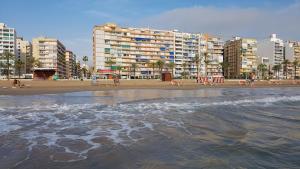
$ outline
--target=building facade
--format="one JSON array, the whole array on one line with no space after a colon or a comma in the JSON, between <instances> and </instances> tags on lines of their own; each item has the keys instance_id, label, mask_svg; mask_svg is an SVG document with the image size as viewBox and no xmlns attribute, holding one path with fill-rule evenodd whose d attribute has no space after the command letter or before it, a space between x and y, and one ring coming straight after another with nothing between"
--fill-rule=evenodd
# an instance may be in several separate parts
<instances>
[{"instance_id":1,"label":"building facade","mask_svg":"<svg viewBox=\"0 0 300 169\"><path fill-rule=\"evenodd\" d=\"M224 73L226 78L238 78L243 77L250 73L255 72L256 72L257 68L257 40L255 39L241 38L237 37L232 40L226 42L224 46L224 62L228 64L228 67L226 68Z\"/></svg>"},{"instance_id":2,"label":"building facade","mask_svg":"<svg viewBox=\"0 0 300 169\"><path fill-rule=\"evenodd\" d=\"M275 73L272 69L273 66L277 65L281 65L285 58L285 52L284 41L278 38L276 34L272 34L270 38L268 39L262 40L258 42L258 63L261 64L261 63L266 65L270 68L268 69L275 74ZM281 69L278 76L281 78L283 77L283 69Z\"/></svg>"},{"instance_id":3,"label":"building facade","mask_svg":"<svg viewBox=\"0 0 300 169\"><path fill-rule=\"evenodd\" d=\"M106 24L102 26L95 26L93 32L93 56L94 68L97 72L106 71L110 69L114 69L119 66L123 67L122 68L121 75L124 78L144 78L157 75L157 71L153 71L151 67L151 63L156 63L159 59L167 63L174 62L174 47L172 46L174 39L173 32L169 31L164 31L147 29L133 28L125 28L119 27L114 24Z\"/></svg>"},{"instance_id":4,"label":"building facade","mask_svg":"<svg viewBox=\"0 0 300 169\"><path fill-rule=\"evenodd\" d=\"M205 75L205 74L212 75L222 74L221 69L219 69L220 62L222 62L222 55L223 51L222 45L222 41L218 38L206 35L186 33L177 31L159 30L144 28L123 28L113 24L106 24L99 26L95 26L93 32L93 59L94 71L100 73L104 74L120 66L122 68L121 72L122 78L133 78L133 76L140 78L159 77L159 68L153 68L153 65L158 61L162 61L166 64L163 70L171 71L175 77L180 77L184 74L189 77L196 77L197 73L197 65L200 74ZM205 56L210 61L207 67L207 72L205 72L206 63L204 61ZM194 61L196 57L200 58L199 64ZM174 65L174 68L171 69L168 65Z\"/></svg>"},{"instance_id":5,"label":"building facade","mask_svg":"<svg viewBox=\"0 0 300 169\"><path fill-rule=\"evenodd\" d=\"M72 76L75 76L76 59L76 55L72 53L74 52L71 51L66 51L65 58L65 62L66 78L69 79L74 77Z\"/></svg>"},{"instance_id":6,"label":"building facade","mask_svg":"<svg viewBox=\"0 0 300 169\"><path fill-rule=\"evenodd\" d=\"M202 63L201 67L205 69L201 71L204 72L204 75L213 76L219 76L223 75L221 63L223 63L223 57L224 43L222 39L214 36L207 35L209 34L203 34L205 35L201 35L200 42L200 56L203 56L202 61Z\"/></svg>"},{"instance_id":7,"label":"building facade","mask_svg":"<svg viewBox=\"0 0 300 169\"><path fill-rule=\"evenodd\" d=\"M35 38L32 40L32 44L33 58L38 61L40 66L37 68L35 68L35 70L40 69L49 70L53 70L55 71L55 75L59 77L60 78L66 78L66 70L65 66L66 62L65 53L66 55L66 49L64 45L58 40L57 39L42 37L38 37L40 38Z\"/></svg>"},{"instance_id":8,"label":"building facade","mask_svg":"<svg viewBox=\"0 0 300 169\"><path fill-rule=\"evenodd\" d=\"M293 71L289 71L289 78L294 78L295 76L299 78L300 76L300 70L299 68L300 66L296 66L296 69L294 64L293 66L293 62L296 60L300 62L300 42L293 41L289 41L285 43L285 59L289 60L292 63L289 65L289 69Z\"/></svg>"},{"instance_id":9,"label":"building facade","mask_svg":"<svg viewBox=\"0 0 300 169\"><path fill-rule=\"evenodd\" d=\"M27 74L31 73L32 63L32 46L30 42L25 40L21 37L18 37L16 40L16 49L17 47L16 54L16 59L22 61L23 65L20 70L21 75L23 74ZM18 72L15 73L18 74Z\"/></svg>"},{"instance_id":10,"label":"building facade","mask_svg":"<svg viewBox=\"0 0 300 169\"><path fill-rule=\"evenodd\" d=\"M11 28L4 24L5 23L0 23L0 56L5 52L9 52L14 55L14 58L9 61L9 62L11 66L10 70L10 74L14 74L14 65L16 54L16 32L14 28ZM1 64L2 63L0 67L0 76L2 76L6 74L7 69L2 65L7 65L6 60L0 59Z\"/></svg>"}]
</instances>

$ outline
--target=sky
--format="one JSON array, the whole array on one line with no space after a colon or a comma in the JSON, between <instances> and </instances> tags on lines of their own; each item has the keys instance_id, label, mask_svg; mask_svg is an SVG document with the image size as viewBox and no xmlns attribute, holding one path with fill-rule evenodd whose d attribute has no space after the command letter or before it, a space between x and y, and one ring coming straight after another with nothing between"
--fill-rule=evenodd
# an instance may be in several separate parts
<instances>
[{"instance_id":1,"label":"sky","mask_svg":"<svg viewBox=\"0 0 300 169\"><path fill-rule=\"evenodd\" d=\"M56 38L63 42L67 49L72 51L78 56L79 60L86 55L90 57L89 62L92 63L92 32L93 26L103 24L108 22L112 22L125 27L147 27L159 29L177 30L186 32L197 33L208 33L219 36L226 40L230 39L235 36L257 38L258 40L267 38L273 33L277 33L279 37L285 40L296 40L300 41L300 0L50 0L1 0L0 13L0 21L16 29L18 35L30 40L35 37L43 36Z\"/></svg>"}]
</instances>

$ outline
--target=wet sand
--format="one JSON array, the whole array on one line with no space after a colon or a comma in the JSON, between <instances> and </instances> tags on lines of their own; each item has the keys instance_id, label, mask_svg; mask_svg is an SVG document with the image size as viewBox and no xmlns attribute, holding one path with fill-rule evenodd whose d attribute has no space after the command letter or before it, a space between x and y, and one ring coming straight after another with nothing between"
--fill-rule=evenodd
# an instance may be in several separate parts
<instances>
[{"instance_id":1,"label":"wet sand","mask_svg":"<svg viewBox=\"0 0 300 169\"><path fill-rule=\"evenodd\" d=\"M159 80L120 80L121 85L117 87L113 85L113 80L98 80L96 84L92 84L91 80L83 80L85 81L74 80L45 81L27 80L21 80L21 83L25 85L23 88L12 88L12 80L0 80L0 95L26 95L49 94L85 91L96 91L111 90L134 89L166 89L173 90L171 89L189 90L205 88L251 88L247 85L240 85L238 80L225 80L225 84L206 85L198 84L193 80L175 80L180 82L181 86L175 86L168 82L163 82ZM261 88L262 87L300 87L300 80L296 81L290 80L274 80L273 84L268 81L255 81L255 87Z\"/></svg>"}]
</instances>

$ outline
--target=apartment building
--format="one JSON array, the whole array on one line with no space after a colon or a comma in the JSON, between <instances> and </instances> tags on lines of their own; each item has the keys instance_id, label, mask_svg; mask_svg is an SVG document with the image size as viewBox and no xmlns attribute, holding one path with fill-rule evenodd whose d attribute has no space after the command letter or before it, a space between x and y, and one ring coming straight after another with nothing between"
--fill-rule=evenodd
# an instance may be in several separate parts
<instances>
[{"instance_id":1,"label":"apartment building","mask_svg":"<svg viewBox=\"0 0 300 169\"><path fill-rule=\"evenodd\" d=\"M298 60L300 64L300 42L292 41L287 41L285 44L285 59L289 60L291 62L289 69L293 71L290 71L289 72L291 77L289 78L293 78L295 76L300 77L300 70L299 66L297 67L296 68L296 76L295 73L295 68L293 64L292 63L293 62L296 60Z\"/></svg>"},{"instance_id":2,"label":"apartment building","mask_svg":"<svg viewBox=\"0 0 300 169\"><path fill-rule=\"evenodd\" d=\"M66 77L67 79L72 78L74 77L72 76L75 76L76 60L76 55L71 51L66 51L65 57L65 61Z\"/></svg>"},{"instance_id":3,"label":"apartment building","mask_svg":"<svg viewBox=\"0 0 300 169\"><path fill-rule=\"evenodd\" d=\"M22 61L23 65L20 70L21 75L23 74L27 74L31 73L32 63L32 46L30 42L25 40L21 37L18 37L16 40L16 59ZM17 71L16 73L18 73Z\"/></svg>"},{"instance_id":4,"label":"apartment building","mask_svg":"<svg viewBox=\"0 0 300 169\"><path fill-rule=\"evenodd\" d=\"M95 26L93 32L93 55L94 69L99 73L109 72L110 69L114 70L118 66L122 66L121 74L122 78L133 78L134 76L137 78L147 78L151 76L157 76L158 74L157 70L153 72L153 69L151 68L151 64L161 60L166 63L174 62L174 48L173 44L174 38L173 32L171 31L154 30L146 28L123 28L118 26L114 24L107 24L100 26Z\"/></svg>"},{"instance_id":5,"label":"apartment building","mask_svg":"<svg viewBox=\"0 0 300 169\"><path fill-rule=\"evenodd\" d=\"M204 72L204 75L213 76L221 76L223 75L221 63L223 63L223 53L224 47L223 49L224 43L220 38L206 34L200 36L200 55L204 57L202 59L202 63L201 67L205 69L201 71Z\"/></svg>"},{"instance_id":6,"label":"apartment building","mask_svg":"<svg viewBox=\"0 0 300 169\"><path fill-rule=\"evenodd\" d=\"M120 27L115 24L107 24L99 26L95 26L93 32L93 62L95 70L99 73L107 73L114 69L117 65L123 68L121 72L123 78L133 78L134 74L137 78L159 77L159 72L157 67L153 73L152 63L156 63L159 59L167 64L174 63L174 69L170 70L166 65L164 70L173 71L174 77L181 77L184 73L190 77L196 77L197 73L197 65L199 65L199 71L201 75L213 75L222 74L221 69L219 66L222 61L222 43L221 39L207 35L186 33L175 30L174 31L164 30L158 30L146 28L124 28ZM205 55L210 62L207 69L207 73L205 73L205 67L206 63L204 61ZM200 58L199 64L195 63L195 56L201 57ZM203 46L201 49L201 42Z\"/></svg>"},{"instance_id":7,"label":"apartment building","mask_svg":"<svg viewBox=\"0 0 300 169\"><path fill-rule=\"evenodd\" d=\"M194 59L196 56L200 57L199 38L200 35L196 34L186 33L175 30L174 33L174 52L174 59L175 66L174 75L175 77L179 77L183 76L183 73L185 74L184 76L187 76L192 77L197 75L197 65L199 65L199 73L200 71L200 60L198 64L195 61L194 63Z\"/></svg>"},{"instance_id":8,"label":"apartment building","mask_svg":"<svg viewBox=\"0 0 300 169\"><path fill-rule=\"evenodd\" d=\"M65 67L66 59L65 60L66 49L64 45L58 40L57 39L42 37L38 37L40 38L35 38L32 40L32 44L33 58L34 58L39 61L40 65L40 67L34 69L37 70L50 70L54 71L56 76L60 78L66 78L66 71Z\"/></svg>"},{"instance_id":9,"label":"apartment building","mask_svg":"<svg viewBox=\"0 0 300 169\"><path fill-rule=\"evenodd\" d=\"M232 40L226 42L224 46L224 62L228 63L228 68L225 69L225 77L230 78L239 78L257 70L257 40L255 39L243 38L237 37Z\"/></svg>"},{"instance_id":10,"label":"apartment building","mask_svg":"<svg viewBox=\"0 0 300 169\"><path fill-rule=\"evenodd\" d=\"M0 57L5 51L9 52L15 56L16 56L16 32L14 28L11 28L6 25L7 24L1 23L0 24ZM5 69L2 65L0 68L0 76L2 76L6 74L6 67ZM14 65L15 58L9 61L12 66L13 67ZM0 62L1 62L4 64L8 61L1 59L0 58ZM14 74L14 68L13 68L10 69L10 74Z\"/></svg>"},{"instance_id":11,"label":"apartment building","mask_svg":"<svg viewBox=\"0 0 300 169\"><path fill-rule=\"evenodd\" d=\"M284 41L278 38L276 34L272 34L269 39L265 39L258 42L258 63L261 64L261 63L266 64L269 68L271 72L274 65L278 65L283 63L285 56L285 52ZM283 78L283 69L281 69L281 70L279 73L279 77Z\"/></svg>"}]
</instances>

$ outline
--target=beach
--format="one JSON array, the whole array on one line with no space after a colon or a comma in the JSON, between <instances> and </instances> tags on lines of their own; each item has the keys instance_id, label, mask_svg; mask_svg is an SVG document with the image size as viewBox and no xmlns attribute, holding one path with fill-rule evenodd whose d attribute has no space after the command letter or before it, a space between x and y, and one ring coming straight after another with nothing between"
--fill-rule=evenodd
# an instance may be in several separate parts
<instances>
[{"instance_id":1,"label":"beach","mask_svg":"<svg viewBox=\"0 0 300 169\"><path fill-rule=\"evenodd\" d=\"M46 94L65 93L69 92L90 91L116 90L129 89L171 89L189 90L205 88L249 88L252 87L239 82L246 82L243 80L225 80L225 83L218 83L213 85L209 85L197 84L195 80L176 80L181 85L173 85L169 82L163 82L159 80L140 80L120 80L120 86L115 86L112 80L98 80L97 83L94 83L90 80L86 80L82 81L78 80L60 80L56 81L28 80L21 80L21 84L25 86L21 88L17 87L12 87L13 80L0 80L0 95L27 95ZM274 80L272 81L256 81L254 85L255 88L268 87L300 87L300 81L288 80Z\"/></svg>"}]
</instances>

